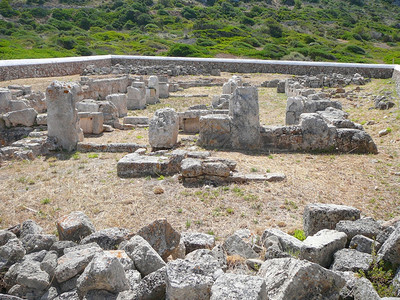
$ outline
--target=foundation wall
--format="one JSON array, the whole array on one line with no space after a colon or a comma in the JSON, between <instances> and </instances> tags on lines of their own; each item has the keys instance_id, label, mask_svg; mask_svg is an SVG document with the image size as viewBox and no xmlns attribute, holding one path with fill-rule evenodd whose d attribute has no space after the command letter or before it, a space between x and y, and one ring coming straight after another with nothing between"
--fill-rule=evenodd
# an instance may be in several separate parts
<instances>
[{"instance_id":1,"label":"foundation wall","mask_svg":"<svg viewBox=\"0 0 400 300\"><path fill-rule=\"evenodd\" d=\"M79 74L89 65L96 65L96 67L110 67L118 63L122 65L139 65L143 66L166 65L174 64L184 66L193 66L206 73L218 69L223 72L244 73L271 73L301 75L315 75L323 73L340 73L344 75L358 73L366 77L375 78L390 78L394 75L392 71L396 70L396 79L400 80L400 69L396 69L394 65L372 64L358 64L318 62L277 61L271 60L199 58L152 57L137 56L104 55L106 56L74 57L60 58L38 59L4 60L0 61L0 81L22 78L47 77L63 76L70 75Z\"/></svg>"}]
</instances>

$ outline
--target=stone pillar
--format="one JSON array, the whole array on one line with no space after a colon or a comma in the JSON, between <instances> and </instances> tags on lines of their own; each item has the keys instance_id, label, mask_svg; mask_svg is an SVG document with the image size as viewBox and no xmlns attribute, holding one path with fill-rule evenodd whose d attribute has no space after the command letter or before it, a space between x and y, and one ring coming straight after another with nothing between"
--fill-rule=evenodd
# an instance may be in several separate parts
<instances>
[{"instance_id":1,"label":"stone pillar","mask_svg":"<svg viewBox=\"0 0 400 300\"><path fill-rule=\"evenodd\" d=\"M12 96L11 91L8 89L4 89L0 88L0 113L4 113L8 112L11 104Z\"/></svg>"},{"instance_id":2,"label":"stone pillar","mask_svg":"<svg viewBox=\"0 0 400 300\"><path fill-rule=\"evenodd\" d=\"M232 122L231 129L232 149L254 150L259 148L260 140L259 108L258 101L258 91L256 87L237 87L230 101L229 108L229 112Z\"/></svg>"},{"instance_id":3,"label":"stone pillar","mask_svg":"<svg viewBox=\"0 0 400 300\"><path fill-rule=\"evenodd\" d=\"M144 82L133 82L131 86L127 88L127 108L132 110L137 109L142 109L146 108L146 88Z\"/></svg>"},{"instance_id":4,"label":"stone pillar","mask_svg":"<svg viewBox=\"0 0 400 300\"><path fill-rule=\"evenodd\" d=\"M78 142L83 140L83 133L79 126L79 121L76 108L75 107L77 99L79 99L79 93L81 93L81 85L74 83L69 83L54 81L50 85L46 90L47 115L48 135L50 137L55 137L57 140L57 144L67 151L72 151L76 149Z\"/></svg>"},{"instance_id":5,"label":"stone pillar","mask_svg":"<svg viewBox=\"0 0 400 300\"><path fill-rule=\"evenodd\" d=\"M179 128L179 119L177 114L174 109L168 108L164 108L156 111L153 117L150 121L149 128L149 142L153 149L168 149L172 148L176 144Z\"/></svg>"},{"instance_id":6,"label":"stone pillar","mask_svg":"<svg viewBox=\"0 0 400 300\"><path fill-rule=\"evenodd\" d=\"M112 102L117 108L118 110L118 117L125 117L127 114L127 99L126 94L120 93L116 93L118 94L113 94L106 96L106 101Z\"/></svg>"},{"instance_id":7,"label":"stone pillar","mask_svg":"<svg viewBox=\"0 0 400 300\"><path fill-rule=\"evenodd\" d=\"M149 104L154 104L159 102L159 81L157 76L150 76L148 80L148 87L146 90L146 103Z\"/></svg>"}]
</instances>

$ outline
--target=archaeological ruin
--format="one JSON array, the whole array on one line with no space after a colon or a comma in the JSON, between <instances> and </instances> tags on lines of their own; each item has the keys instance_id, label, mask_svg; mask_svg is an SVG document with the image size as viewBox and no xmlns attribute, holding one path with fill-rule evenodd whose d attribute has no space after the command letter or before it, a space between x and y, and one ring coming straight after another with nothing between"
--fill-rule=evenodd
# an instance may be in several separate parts
<instances>
[{"instance_id":1,"label":"archaeological ruin","mask_svg":"<svg viewBox=\"0 0 400 300\"><path fill-rule=\"evenodd\" d=\"M71 156L81 154L116 153L109 176L128 181L135 190L141 186L134 179L155 177L160 181L173 176L183 188L206 187L224 187L231 184L261 184L256 187L270 193L269 184L287 183L295 173L268 171L261 173L256 168L244 169L230 154L243 153L252 158L270 157L274 154L305 154L306 159L312 160L311 155L329 154L328 159L340 154L369 155L371 161L380 152L380 145L365 123L360 123L344 110L341 100L359 97L360 90L373 79L391 79L400 92L400 68L392 65L374 65L276 61L120 56L108 55L90 57L11 61L0 61L0 162L27 161L64 152ZM213 234L189 231L177 232L166 219L159 219L136 231L116 227L97 230L85 212L75 211L58 219L55 234L47 234L36 222L29 220L8 229L0 230L0 299L40 299L44 300L81 299L215 299L400 299L379 297L369 279L354 275L361 270L366 273L378 260L397 267L400 263L400 223L395 217L390 223L364 216L359 209L350 206L310 202L305 205L303 216L304 242L276 228L269 228L257 233L235 227L235 232L219 242ZM25 78L59 77L80 74L79 81L54 80L43 90L35 90L29 85L2 85L3 81ZM285 107L282 124L264 125L268 112L266 93L282 96ZM370 96L373 111L398 109L399 102L390 91ZM250 80L252 73L283 75L257 84ZM400 267L392 277L396 293L400 297ZM95 167L85 169L85 176L90 177L103 165L100 161ZM173 107L165 103L172 98L185 105ZM286 200L284 207L295 210L297 205ZM254 198L241 195L242 191L236 187L236 192L250 203ZM152 196L165 192L156 188L152 190ZM378 137L391 133L387 127ZM220 92L211 96L209 87ZM198 99L195 105L188 104L192 98ZM253 209L259 211L257 204L252 202ZM141 142L131 142L132 135ZM235 214L226 207L226 214ZM196 87L196 93L187 92Z\"/></svg>"}]
</instances>

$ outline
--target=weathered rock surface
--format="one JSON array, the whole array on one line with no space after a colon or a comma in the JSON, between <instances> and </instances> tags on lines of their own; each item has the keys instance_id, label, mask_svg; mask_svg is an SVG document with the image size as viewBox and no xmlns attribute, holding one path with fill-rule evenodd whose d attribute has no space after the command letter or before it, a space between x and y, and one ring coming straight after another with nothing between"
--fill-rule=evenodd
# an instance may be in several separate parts
<instances>
[{"instance_id":1,"label":"weathered rock surface","mask_svg":"<svg viewBox=\"0 0 400 300\"><path fill-rule=\"evenodd\" d=\"M233 300L235 299L240 300L244 299L253 300L264 300L268 299L267 297L265 280L262 278L257 276L253 276L230 274L224 274L217 279L212 287L211 292L211 300L222 300L229 299Z\"/></svg>"},{"instance_id":2,"label":"weathered rock surface","mask_svg":"<svg viewBox=\"0 0 400 300\"><path fill-rule=\"evenodd\" d=\"M378 251L380 249L381 245L382 244L377 241L359 234L353 237L350 242L349 247L349 248L354 249L361 252L371 254L372 250Z\"/></svg>"},{"instance_id":3,"label":"weathered rock surface","mask_svg":"<svg viewBox=\"0 0 400 300\"><path fill-rule=\"evenodd\" d=\"M339 250L344 248L346 244L347 238L346 234L334 230L324 229L312 236L308 236L304 241L301 249L300 256L301 258L318 264L328 269L332 262L334 253Z\"/></svg>"},{"instance_id":4,"label":"weathered rock surface","mask_svg":"<svg viewBox=\"0 0 400 300\"><path fill-rule=\"evenodd\" d=\"M334 261L331 267L332 270L337 271L343 271L341 272L348 271L357 272L360 270L367 271L371 264L373 259L371 254L360 252L356 250L352 249L341 249L334 254Z\"/></svg>"},{"instance_id":5,"label":"weathered rock surface","mask_svg":"<svg viewBox=\"0 0 400 300\"><path fill-rule=\"evenodd\" d=\"M138 235L134 235L123 248L127 254L134 262L136 269L141 273L143 277L165 266L165 262L163 260L159 255L151 246L145 239Z\"/></svg>"},{"instance_id":6,"label":"weathered rock surface","mask_svg":"<svg viewBox=\"0 0 400 300\"><path fill-rule=\"evenodd\" d=\"M381 225L376 221L372 218L366 217L368 218L362 218L354 221L346 220L341 221L336 224L336 230L346 233L349 242L354 236L359 234L373 239L381 232Z\"/></svg>"},{"instance_id":7,"label":"weathered rock surface","mask_svg":"<svg viewBox=\"0 0 400 300\"><path fill-rule=\"evenodd\" d=\"M400 264L400 226L397 226L395 230L388 238L383 244L379 250L378 253L383 259L390 262L395 265Z\"/></svg>"},{"instance_id":8,"label":"weathered rock surface","mask_svg":"<svg viewBox=\"0 0 400 300\"><path fill-rule=\"evenodd\" d=\"M125 240L125 237L129 234L129 230L125 229L118 228L109 228L97 231L87 236L81 240L81 244L85 244L93 242L97 243L102 249L107 250L112 250L116 249L121 242Z\"/></svg>"},{"instance_id":9,"label":"weathered rock surface","mask_svg":"<svg viewBox=\"0 0 400 300\"><path fill-rule=\"evenodd\" d=\"M314 204L310 204L306 206L304 211L303 218L303 225L306 236L312 235L323 229L335 229L337 223L342 220L355 220L360 218L360 210L352 207L340 205L328 204L322 204L316 203Z\"/></svg>"},{"instance_id":10,"label":"weathered rock surface","mask_svg":"<svg viewBox=\"0 0 400 300\"><path fill-rule=\"evenodd\" d=\"M145 239L156 252L165 260L178 246L180 241L181 235L168 223L166 219L159 219L140 229L137 234Z\"/></svg>"},{"instance_id":11,"label":"weathered rock surface","mask_svg":"<svg viewBox=\"0 0 400 300\"><path fill-rule=\"evenodd\" d=\"M193 232L183 232L181 236L181 240L182 240L185 246L186 252L186 254L199 249L212 249L215 245L215 237L212 235L207 234L203 233Z\"/></svg>"},{"instance_id":12,"label":"weathered rock surface","mask_svg":"<svg viewBox=\"0 0 400 300\"><path fill-rule=\"evenodd\" d=\"M164 108L156 111L153 117L150 121L149 126L149 143L153 148L158 149L171 148L175 146L177 139L179 128L179 121L177 113L173 109L169 108Z\"/></svg>"},{"instance_id":13,"label":"weathered rock surface","mask_svg":"<svg viewBox=\"0 0 400 300\"><path fill-rule=\"evenodd\" d=\"M220 268L219 269L219 264L215 259L211 258L209 261L198 263L191 261L183 260L179 259L171 262L167 265L166 294L166 298L171 300L190 299L196 299L200 300L205 299L210 299L211 293L211 288L215 280L214 276Z\"/></svg>"},{"instance_id":14,"label":"weathered rock surface","mask_svg":"<svg viewBox=\"0 0 400 300\"><path fill-rule=\"evenodd\" d=\"M58 219L57 224L57 228L60 240L69 240L73 241L78 242L83 238L95 232L94 226L86 215L82 212L77 211L69 214Z\"/></svg>"},{"instance_id":15,"label":"weathered rock surface","mask_svg":"<svg viewBox=\"0 0 400 300\"><path fill-rule=\"evenodd\" d=\"M74 277L76 275L82 272L90 262L96 253L101 251L101 248L91 247L93 248L88 248L77 251L72 251L67 253L59 258L57 264L58 262L55 272L55 276L58 282L63 282Z\"/></svg>"},{"instance_id":16,"label":"weathered rock surface","mask_svg":"<svg viewBox=\"0 0 400 300\"><path fill-rule=\"evenodd\" d=\"M244 241L238 235L234 234L232 235L226 239L222 246L224 248L228 255L238 255L247 259L250 258L259 258L258 254L254 251L250 245Z\"/></svg>"},{"instance_id":17,"label":"weathered rock surface","mask_svg":"<svg viewBox=\"0 0 400 300\"><path fill-rule=\"evenodd\" d=\"M85 295L88 291L95 290L105 290L113 293L117 293L129 289L129 284L125 274L124 268L117 258L109 253L105 252L100 252L95 255L82 274L78 279L77 284L78 291L80 295Z\"/></svg>"},{"instance_id":18,"label":"weathered rock surface","mask_svg":"<svg viewBox=\"0 0 400 300\"><path fill-rule=\"evenodd\" d=\"M275 300L282 299L289 300L294 299L298 300L303 299L338 299L341 288L345 285L345 280L340 276L318 265L313 263L292 258L279 258L266 261L261 267L257 275L265 278L268 299Z\"/></svg>"}]
</instances>

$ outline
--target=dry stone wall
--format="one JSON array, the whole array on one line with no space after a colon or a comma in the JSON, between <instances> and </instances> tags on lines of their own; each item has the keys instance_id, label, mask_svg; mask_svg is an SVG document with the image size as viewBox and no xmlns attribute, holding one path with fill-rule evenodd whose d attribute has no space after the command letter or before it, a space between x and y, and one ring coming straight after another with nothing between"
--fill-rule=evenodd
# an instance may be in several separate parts
<instances>
[{"instance_id":1,"label":"dry stone wall","mask_svg":"<svg viewBox=\"0 0 400 300\"><path fill-rule=\"evenodd\" d=\"M267 60L196 58L151 57L137 56L128 56L106 55L104 56L79 57L20 60L8 60L0 61L0 81L24 78L61 76L80 74L90 65L94 65L98 68L107 67L111 69L112 66L117 64L121 65L152 66L179 65L185 68L195 68L200 72L208 74L215 74L215 70L219 70L225 72L246 73L250 72L259 73L273 73L303 75L316 75L322 73L339 73L344 75L358 73L366 77L375 78L391 78L393 74L394 66L390 65L366 64L353 64L321 62L268 61Z\"/></svg>"}]
</instances>

